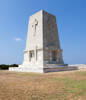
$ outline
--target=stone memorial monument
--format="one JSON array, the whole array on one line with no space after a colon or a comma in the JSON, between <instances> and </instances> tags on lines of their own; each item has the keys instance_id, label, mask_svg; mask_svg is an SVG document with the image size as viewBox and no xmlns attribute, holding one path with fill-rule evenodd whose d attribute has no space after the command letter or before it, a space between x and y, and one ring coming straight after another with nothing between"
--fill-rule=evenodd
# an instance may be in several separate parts
<instances>
[{"instance_id":1,"label":"stone memorial monument","mask_svg":"<svg viewBox=\"0 0 86 100\"><path fill-rule=\"evenodd\" d=\"M24 60L22 65L18 65L20 66L17 68L12 68L8 69L11 71L15 71L30 72L38 72L42 73L46 72L50 72L62 70L67 70L67 65L65 68L62 55L62 51L63 51L60 46L59 36L58 34L58 30L56 22L56 17L53 15L46 12L42 10L40 11L35 14L31 16L30 15L29 21L28 32L26 44L26 48L24 52Z\"/></svg>"}]
</instances>

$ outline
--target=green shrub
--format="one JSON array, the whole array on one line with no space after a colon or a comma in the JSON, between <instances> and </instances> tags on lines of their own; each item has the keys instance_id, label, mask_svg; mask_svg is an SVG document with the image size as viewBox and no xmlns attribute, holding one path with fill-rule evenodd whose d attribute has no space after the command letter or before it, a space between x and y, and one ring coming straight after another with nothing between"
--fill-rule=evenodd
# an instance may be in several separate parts
<instances>
[{"instance_id":1,"label":"green shrub","mask_svg":"<svg viewBox=\"0 0 86 100\"><path fill-rule=\"evenodd\" d=\"M11 67L18 67L18 65L17 64L7 65L4 64L0 65L0 70L8 70L10 66Z\"/></svg>"}]
</instances>

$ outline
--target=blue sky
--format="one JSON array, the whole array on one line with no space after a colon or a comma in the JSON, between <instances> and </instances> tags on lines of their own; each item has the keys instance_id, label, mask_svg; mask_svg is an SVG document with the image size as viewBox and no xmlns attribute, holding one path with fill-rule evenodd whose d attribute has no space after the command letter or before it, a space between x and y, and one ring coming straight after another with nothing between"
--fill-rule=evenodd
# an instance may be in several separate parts
<instances>
[{"instance_id":1,"label":"blue sky","mask_svg":"<svg viewBox=\"0 0 86 100\"><path fill-rule=\"evenodd\" d=\"M0 64L9 64L18 63L18 64L22 63L23 59L23 52L25 48L25 44L27 35L27 30L29 18L29 16L33 14L42 9L43 10L44 10L55 15L57 19L58 28L59 32L61 47L63 50L63 54L64 62L70 64L78 64L82 63L86 64L86 0L0 0Z\"/></svg>"}]
</instances>

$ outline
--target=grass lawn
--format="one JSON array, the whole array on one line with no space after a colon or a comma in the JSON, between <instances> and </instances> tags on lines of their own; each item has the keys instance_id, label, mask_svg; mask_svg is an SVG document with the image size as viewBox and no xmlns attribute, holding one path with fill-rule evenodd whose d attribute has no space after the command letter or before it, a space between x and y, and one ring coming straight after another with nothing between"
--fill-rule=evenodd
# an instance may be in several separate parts
<instances>
[{"instance_id":1,"label":"grass lawn","mask_svg":"<svg viewBox=\"0 0 86 100\"><path fill-rule=\"evenodd\" d=\"M61 72L49 73L43 74L29 73L17 72L1 71L0 72L0 100L86 100L86 71L77 71Z\"/></svg>"}]
</instances>

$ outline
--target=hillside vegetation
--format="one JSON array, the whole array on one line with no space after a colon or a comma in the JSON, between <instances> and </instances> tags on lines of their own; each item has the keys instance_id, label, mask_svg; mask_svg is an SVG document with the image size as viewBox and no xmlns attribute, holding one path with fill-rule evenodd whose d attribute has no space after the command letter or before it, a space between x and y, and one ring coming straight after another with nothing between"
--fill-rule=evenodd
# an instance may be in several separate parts
<instances>
[{"instance_id":1,"label":"hillside vegetation","mask_svg":"<svg viewBox=\"0 0 86 100\"><path fill-rule=\"evenodd\" d=\"M16 64L9 65L1 64L0 66L0 70L8 70L10 66L11 67L18 67L18 65Z\"/></svg>"}]
</instances>

